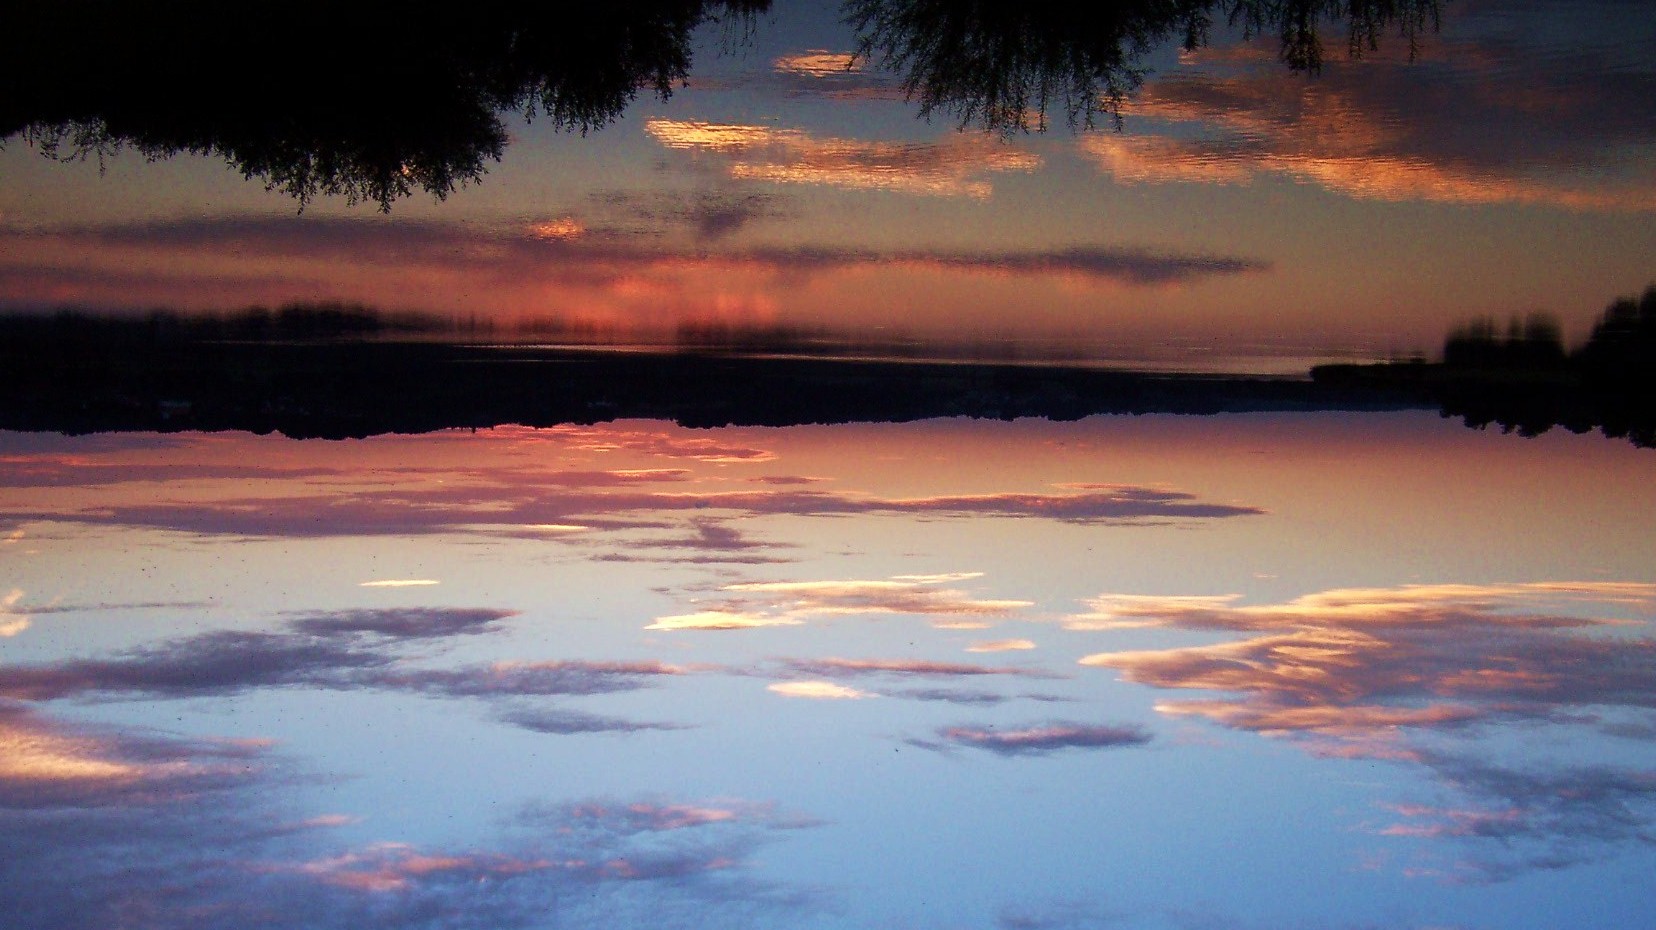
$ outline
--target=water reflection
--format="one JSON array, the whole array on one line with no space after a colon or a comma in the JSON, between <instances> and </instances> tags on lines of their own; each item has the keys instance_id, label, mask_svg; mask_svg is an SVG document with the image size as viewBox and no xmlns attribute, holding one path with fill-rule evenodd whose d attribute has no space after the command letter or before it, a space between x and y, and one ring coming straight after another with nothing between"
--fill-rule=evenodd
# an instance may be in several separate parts
<instances>
[{"instance_id":1,"label":"water reflection","mask_svg":"<svg viewBox=\"0 0 1656 930\"><path fill-rule=\"evenodd\" d=\"M1638 449L1562 434L1517 444L1420 415L1287 415L691 431L658 423L486 431L316 444L228 433L70 437L0 433L0 624L0 843L8 860L0 895L31 926L186 926L197 917L281 927L804 926L1092 926L1283 925L1383 919L1397 925L1624 926L1650 906L1643 882L1656 815L1656 657L1650 462ZM1252 851L1245 868L1222 852L1245 835Z\"/></svg>"}]
</instances>

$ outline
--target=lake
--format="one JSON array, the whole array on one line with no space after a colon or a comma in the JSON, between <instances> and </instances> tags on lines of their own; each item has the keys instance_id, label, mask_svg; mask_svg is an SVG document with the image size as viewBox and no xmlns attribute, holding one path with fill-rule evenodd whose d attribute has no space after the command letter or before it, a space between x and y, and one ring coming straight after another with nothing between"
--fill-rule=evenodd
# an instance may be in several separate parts
<instances>
[{"instance_id":1,"label":"lake","mask_svg":"<svg viewBox=\"0 0 1656 930\"><path fill-rule=\"evenodd\" d=\"M1467 429L1430 412L1161 416L690 430L650 420L317 442L241 433L1 434L0 547L6 900L15 925L1044 927L1635 926L1648 910L1656 784L1650 768L1656 620L1656 458L1628 444L1556 432L1533 440Z\"/></svg>"}]
</instances>

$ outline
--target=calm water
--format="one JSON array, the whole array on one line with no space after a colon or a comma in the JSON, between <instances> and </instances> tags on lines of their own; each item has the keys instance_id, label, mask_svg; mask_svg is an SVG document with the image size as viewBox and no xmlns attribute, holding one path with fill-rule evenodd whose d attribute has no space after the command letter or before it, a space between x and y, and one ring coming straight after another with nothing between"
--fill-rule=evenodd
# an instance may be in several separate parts
<instances>
[{"instance_id":1,"label":"calm water","mask_svg":"<svg viewBox=\"0 0 1656 930\"><path fill-rule=\"evenodd\" d=\"M0 925L11 927L1351 927L1635 927L1649 921L1656 807L1656 529L1656 456L1621 443L1559 433L1525 441L1417 414L1095 418L1073 423L953 421L779 429L688 430L651 422L311 443L239 434L0 436Z\"/></svg>"}]
</instances>

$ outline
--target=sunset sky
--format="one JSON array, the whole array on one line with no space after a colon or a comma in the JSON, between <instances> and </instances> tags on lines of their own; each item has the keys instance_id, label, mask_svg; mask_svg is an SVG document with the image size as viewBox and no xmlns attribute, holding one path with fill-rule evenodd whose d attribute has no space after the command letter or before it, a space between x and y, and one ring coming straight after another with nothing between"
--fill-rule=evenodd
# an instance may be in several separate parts
<instances>
[{"instance_id":1,"label":"sunset sky","mask_svg":"<svg viewBox=\"0 0 1656 930\"><path fill-rule=\"evenodd\" d=\"M1407 41L1390 35L1357 62L1345 59L1340 25L1321 76L1292 73L1278 60L1275 38L1246 42L1220 31L1206 50L1158 50L1150 79L1124 110L1124 129L1052 130L1004 138L957 130L946 115L922 122L889 73L845 66L856 39L832 5L780 1L735 48L708 28L687 86L663 102L643 94L621 119L582 138L515 117L506 156L481 181L439 202L421 192L379 210L325 198L304 208L211 158L185 155L151 163L136 152L60 165L13 137L0 154L0 308L223 309L296 300L338 300L503 320L552 315L628 333L672 330L681 320L804 325L872 335L1070 341L1153 358L1435 351L1448 327L1475 315L1552 311L1578 341L1607 302L1656 281L1656 20L1645 3L1624 1L1448 0L1440 33L1425 37L1412 64Z\"/></svg>"}]
</instances>

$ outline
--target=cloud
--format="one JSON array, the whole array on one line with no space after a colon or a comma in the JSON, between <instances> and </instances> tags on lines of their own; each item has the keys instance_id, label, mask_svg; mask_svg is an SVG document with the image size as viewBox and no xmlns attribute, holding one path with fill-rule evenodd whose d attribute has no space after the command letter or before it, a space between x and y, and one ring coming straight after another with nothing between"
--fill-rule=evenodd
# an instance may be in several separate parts
<instances>
[{"instance_id":1,"label":"cloud","mask_svg":"<svg viewBox=\"0 0 1656 930\"><path fill-rule=\"evenodd\" d=\"M1082 664L1119 669L1128 680L1166 688L1234 691L1241 698L1165 703L1167 712L1197 714L1243 729L1358 736L1393 727L1452 727L1483 719L1544 718L1566 706L1656 707L1656 640L1591 637L1573 633L1617 626L1617 622L1540 609L1585 602L1650 610L1656 606L1656 585L1636 583L1553 582L1497 585L1420 585L1386 589L1337 589L1306 595L1282 604L1234 606L1235 597L1125 597L1109 594L1093 601L1094 612L1070 622L1081 627L1146 626L1264 633L1238 641L1175 649L1094 654L1081 659Z\"/></svg>"},{"instance_id":2,"label":"cloud","mask_svg":"<svg viewBox=\"0 0 1656 930\"><path fill-rule=\"evenodd\" d=\"M843 700L848 699L861 699L879 696L873 693L827 681L790 681L773 683L767 686L767 690L785 697L815 699Z\"/></svg>"},{"instance_id":3,"label":"cloud","mask_svg":"<svg viewBox=\"0 0 1656 930\"><path fill-rule=\"evenodd\" d=\"M672 459L684 459L713 464L758 463L773 461L778 457L774 451L742 445L718 438L671 435L655 431L638 431L604 427L592 427L566 424L535 431L529 435L580 450L601 453L623 450ZM664 470L654 469L646 472L633 471L634 475L668 473L688 478L688 470Z\"/></svg>"},{"instance_id":4,"label":"cloud","mask_svg":"<svg viewBox=\"0 0 1656 930\"><path fill-rule=\"evenodd\" d=\"M944 579L922 578L908 581L896 577L884 580L855 580L739 583L725 586L722 590L780 605L790 612L809 614L880 613L1002 616L1032 605L1030 601L974 598L956 589L937 587Z\"/></svg>"},{"instance_id":5,"label":"cloud","mask_svg":"<svg viewBox=\"0 0 1656 930\"><path fill-rule=\"evenodd\" d=\"M818 483L830 480L826 478L809 476L787 475L763 475L748 478L748 482L777 486L794 486Z\"/></svg>"},{"instance_id":6,"label":"cloud","mask_svg":"<svg viewBox=\"0 0 1656 930\"><path fill-rule=\"evenodd\" d=\"M287 871L313 877L325 884L357 892L380 893L404 891L417 883L446 879L478 883L557 867L550 859L526 860L497 855L423 855L407 844L381 843L367 848L323 859L265 867L270 871Z\"/></svg>"},{"instance_id":7,"label":"cloud","mask_svg":"<svg viewBox=\"0 0 1656 930\"><path fill-rule=\"evenodd\" d=\"M746 90L792 97L814 97L845 101L900 101L908 98L897 75L888 72L869 70L867 61L852 53L825 49L810 49L780 55L772 59L768 71L749 70L732 76L690 78L689 87L701 90L719 91Z\"/></svg>"},{"instance_id":8,"label":"cloud","mask_svg":"<svg viewBox=\"0 0 1656 930\"><path fill-rule=\"evenodd\" d=\"M1652 823L1656 821L1656 770L1635 770L1605 765L1562 764L1545 769L1511 766L1474 753L1423 752L1417 760L1471 802L1453 807L1425 804L1389 805L1402 819L1376 830L1382 836L1454 842L1470 851L1446 869L1431 869L1427 872L1452 883L1484 884L1508 880L1531 870L1555 871L1606 857L1617 847L1650 845Z\"/></svg>"},{"instance_id":9,"label":"cloud","mask_svg":"<svg viewBox=\"0 0 1656 930\"><path fill-rule=\"evenodd\" d=\"M546 239L529 228L479 226L433 220L374 220L345 217L225 216L131 223L26 228L0 223L0 307L47 308L67 303L96 308L138 308L162 302L185 309L211 309L257 302L272 304L328 293L360 300L396 303L390 282L416 275L429 284L431 300L458 305L462 297L488 291L505 306L544 306L549 283L573 297L596 302L595 317L575 317L621 334L658 333L684 317L772 319L777 288L793 289L811 276L898 268L931 273L1061 278L1072 281L1150 287L1265 271L1270 263L1243 256L1179 252L1144 247L1080 245L1046 249L880 249L823 245L735 246L724 241L765 214L762 205L718 202L685 220L696 224L692 242L642 234ZM747 281L740 295L705 294L708 276ZM241 276L226 277L221 266L228 256L249 263ZM58 478L45 474L15 480L53 482ZM648 295L648 308L634 298Z\"/></svg>"},{"instance_id":10,"label":"cloud","mask_svg":"<svg viewBox=\"0 0 1656 930\"><path fill-rule=\"evenodd\" d=\"M962 746L981 749L1006 757L1050 754L1061 750L1115 748L1146 744L1152 739L1148 732L1136 725L1101 726L1064 722L1051 722L1022 728L1000 729L990 726L957 726L941 728L936 731L936 741L922 740L910 741L916 745L933 749L949 746Z\"/></svg>"},{"instance_id":11,"label":"cloud","mask_svg":"<svg viewBox=\"0 0 1656 930\"><path fill-rule=\"evenodd\" d=\"M560 735L607 733L634 733L644 731L662 731L686 729L687 725L668 723L640 722L564 709L526 708L513 708L495 713L495 719L518 727L540 733Z\"/></svg>"},{"instance_id":12,"label":"cloud","mask_svg":"<svg viewBox=\"0 0 1656 930\"><path fill-rule=\"evenodd\" d=\"M223 741L183 741L155 736L138 735L111 728L70 727L18 704L0 703L0 810L33 810L64 806L91 808L127 803L147 803L154 797L186 795L223 790L245 783L258 769L262 747L252 743Z\"/></svg>"},{"instance_id":13,"label":"cloud","mask_svg":"<svg viewBox=\"0 0 1656 930\"><path fill-rule=\"evenodd\" d=\"M973 653L986 653L1035 649L1036 645L1033 641L1026 639L1001 639L1003 640L975 641L968 645L965 651Z\"/></svg>"},{"instance_id":14,"label":"cloud","mask_svg":"<svg viewBox=\"0 0 1656 930\"><path fill-rule=\"evenodd\" d=\"M628 550L645 549L683 549L719 552L738 552L761 549L793 548L792 544L774 543L751 539L736 528L723 521L705 517L689 519L689 535L652 538L629 541Z\"/></svg>"},{"instance_id":15,"label":"cloud","mask_svg":"<svg viewBox=\"0 0 1656 930\"><path fill-rule=\"evenodd\" d=\"M780 73L794 74L819 79L830 79L841 75L857 73L862 70L856 55L850 52L838 52L822 49L813 49L806 51L779 56L771 62L773 69Z\"/></svg>"},{"instance_id":16,"label":"cloud","mask_svg":"<svg viewBox=\"0 0 1656 930\"><path fill-rule=\"evenodd\" d=\"M643 629L665 631L688 630L732 630L784 625L800 625L804 620L787 617L722 610L713 610L681 615L663 616L656 619Z\"/></svg>"},{"instance_id":17,"label":"cloud","mask_svg":"<svg viewBox=\"0 0 1656 930\"><path fill-rule=\"evenodd\" d=\"M24 593L21 589L13 589L0 600L0 638L13 637L27 630L31 624L31 617L16 609L16 605L22 600Z\"/></svg>"},{"instance_id":18,"label":"cloud","mask_svg":"<svg viewBox=\"0 0 1656 930\"><path fill-rule=\"evenodd\" d=\"M1091 134L1080 140L1081 150L1120 183L1182 182L1237 184L1268 176L1285 177L1355 198L1468 204L1525 203L1576 210L1645 211L1656 209L1656 177L1648 160L1630 154L1651 142L1656 79L1647 69L1611 61L1613 43L1570 50L1493 36L1489 28L1463 23L1429 42L1418 62L1385 50L1357 62L1329 62L1315 82L1284 72L1269 50L1198 53L1186 58L1183 67L1149 82L1126 109L1134 132L1172 127L1170 135ZM1618 17L1601 4L1589 19L1601 28ZM1583 78L1614 74L1615 80Z\"/></svg>"},{"instance_id":19,"label":"cloud","mask_svg":"<svg viewBox=\"0 0 1656 930\"><path fill-rule=\"evenodd\" d=\"M88 694L131 694L175 698L228 694L255 687L339 684L352 673L389 664L393 657L382 650L321 637L246 631L218 631L128 651L110 659L75 659L40 665L11 665L0 667L0 696L21 700L44 701Z\"/></svg>"},{"instance_id":20,"label":"cloud","mask_svg":"<svg viewBox=\"0 0 1656 930\"><path fill-rule=\"evenodd\" d=\"M692 614L659 618L646 629L729 629L798 624L821 616L884 614L947 616L1002 616L1032 605L1029 601L978 599L958 590L938 586L952 579L978 577L974 574L937 576L901 576L883 580L855 580L734 583L719 589L731 596L722 605Z\"/></svg>"},{"instance_id":21,"label":"cloud","mask_svg":"<svg viewBox=\"0 0 1656 930\"><path fill-rule=\"evenodd\" d=\"M887 675L903 677L966 677L1001 675L1036 678L1052 678L1057 676L1043 670L1024 667L998 667L908 659L850 659L832 657L817 659L782 659L782 666L790 673L830 678L858 677L870 675Z\"/></svg>"},{"instance_id":22,"label":"cloud","mask_svg":"<svg viewBox=\"0 0 1656 930\"><path fill-rule=\"evenodd\" d=\"M983 176L1007 172L1029 172L1041 166L1040 157L987 135L956 134L942 142L924 143L875 142L816 136L806 131L747 124L725 124L653 118L645 123L645 132L666 148L727 158L729 175L736 179L825 185L845 188L934 195L988 198L994 188Z\"/></svg>"},{"instance_id":23,"label":"cloud","mask_svg":"<svg viewBox=\"0 0 1656 930\"><path fill-rule=\"evenodd\" d=\"M1162 702L1156 708L1166 714L1199 716L1236 729L1296 738L1314 754L1422 766L1473 803L1450 805L1404 805L1408 819L1381 831L1392 836L1500 842L1500 850L1480 844L1470 857L1471 871L1444 871L1450 880L1498 880L1531 868L1555 868L1607 854L1614 844L1647 838L1656 816L1656 772L1582 762L1600 748L1568 738L1594 726L1625 738L1649 738L1621 728L1626 716L1656 709L1656 639L1633 632L1649 625L1616 614L1656 612L1656 584L1568 581L1485 585L1452 584L1327 590L1275 604L1239 605L1235 596L1165 597L1105 595L1092 601L1093 611L1071 622L1092 629L1149 626L1242 634L1237 640L1171 649L1100 653L1082 658L1083 665L1117 669L1127 680L1160 688L1228 692L1233 696ZM1525 768L1503 764L1495 751L1467 748L1492 724L1548 726L1577 753L1568 765L1549 761L1537 751Z\"/></svg>"},{"instance_id":24,"label":"cloud","mask_svg":"<svg viewBox=\"0 0 1656 930\"><path fill-rule=\"evenodd\" d=\"M382 485L307 483L293 493L133 502L131 495L115 495L56 505L35 501L0 513L0 520L69 522L140 527L206 535L289 538L456 533L534 538L570 536L588 530L662 524L662 518L683 513L689 533L660 540L655 546L745 555L742 561L769 559L775 546L750 539L724 521L731 515L913 514L950 518L974 516L1059 520L1077 523L1135 523L1226 518L1264 513L1258 507L1204 501L1189 492L1165 488L1122 485L1065 487L1043 492L895 497L793 484L756 486L744 481L734 490L672 490L688 484L683 468L558 471L532 468L485 468L458 474L445 469L418 469ZM761 463L775 459L775 452L728 440L637 430L573 427L515 434L522 443L553 443L563 450L603 455L617 450L718 464ZM403 478L432 478L419 487Z\"/></svg>"},{"instance_id":25,"label":"cloud","mask_svg":"<svg viewBox=\"0 0 1656 930\"><path fill-rule=\"evenodd\" d=\"M435 669L411 664L403 646L439 644L454 637L499 632L498 621L516 615L515 611L479 608L407 608L374 610L345 610L292 616L280 632L227 630L213 631L118 653L111 657L0 666L0 698L24 701L47 701L86 696L113 699L134 696L177 699L231 694L255 688L302 686L340 690L392 690L437 697L507 700L520 697L581 696L641 689L658 677L685 674L685 668L656 661L518 660ZM603 726L605 719L572 714L506 709L512 724L553 733L556 727ZM662 729L666 726L616 724L607 729Z\"/></svg>"},{"instance_id":26,"label":"cloud","mask_svg":"<svg viewBox=\"0 0 1656 930\"><path fill-rule=\"evenodd\" d=\"M684 667L653 661L599 661L577 660L526 661L514 660L450 669L386 669L352 677L350 683L453 697L485 697L590 695L640 689L656 677L686 674Z\"/></svg>"},{"instance_id":27,"label":"cloud","mask_svg":"<svg viewBox=\"0 0 1656 930\"><path fill-rule=\"evenodd\" d=\"M290 930L344 930L361 927L514 930L547 925L598 926L630 910L660 919L692 913L696 921L730 925L762 915L786 925L813 903L807 892L762 881L747 866L754 849L817 822L752 801L591 800L529 807L511 818L506 830L470 846L423 847L388 839L356 846L337 843L330 828L357 819L345 814L308 816L291 811L293 772L261 746L225 741L193 740L112 728L71 727L26 709L0 704L0 859L6 862L7 920L39 930L111 926L180 927L202 922Z\"/></svg>"},{"instance_id":28,"label":"cloud","mask_svg":"<svg viewBox=\"0 0 1656 930\"><path fill-rule=\"evenodd\" d=\"M940 688L923 688L885 692L891 696L921 701L949 703L972 706L991 706L1003 703L1011 698L994 692L966 689Z\"/></svg>"},{"instance_id":29,"label":"cloud","mask_svg":"<svg viewBox=\"0 0 1656 930\"><path fill-rule=\"evenodd\" d=\"M140 482L179 482L197 480L298 480L316 478L336 478L346 474L340 470L320 467L290 467L220 463L144 463L101 461L88 457L85 450L74 453L13 453L0 456L0 487L13 488L85 487Z\"/></svg>"},{"instance_id":30,"label":"cloud","mask_svg":"<svg viewBox=\"0 0 1656 930\"><path fill-rule=\"evenodd\" d=\"M518 611L492 608L391 608L387 609L350 609L321 612L288 614L288 626L298 632L321 637L338 637L361 633L369 633L391 640L436 639L460 635L499 632L499 621L520 615Z\"/></svg>"},{"instance_id":31,"label":"cloud","mask_svg":"<svg viewBox=\"0 0 1656 930\"><path fill-rule=\"evenodd\" d=\"M621 237L636 230L635 234L646 235L654 233L669 235L680 230L687 231L696 242L719 243L762 221L786 217L791 213L785 201L773 194L747 189L720 188L689 191L662 191L645 193L634 191L610 191L594 194L592 203L615 229L609 231L612 236Z\"/></svg>"}]
</instances>

